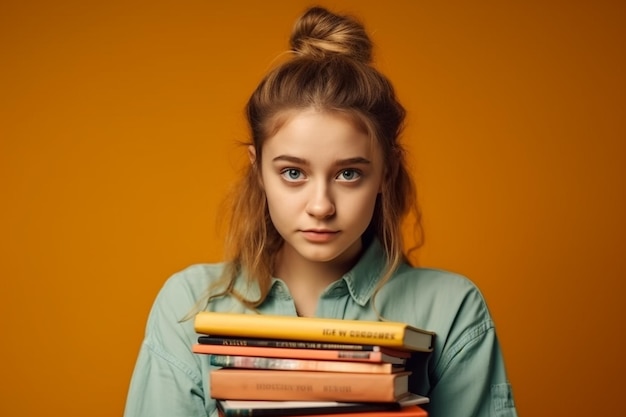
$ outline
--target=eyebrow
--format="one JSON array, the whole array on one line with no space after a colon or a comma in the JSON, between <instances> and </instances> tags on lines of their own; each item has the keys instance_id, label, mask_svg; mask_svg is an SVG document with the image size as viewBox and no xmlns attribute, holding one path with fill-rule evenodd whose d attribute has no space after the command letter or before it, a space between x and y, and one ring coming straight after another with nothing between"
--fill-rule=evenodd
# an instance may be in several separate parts
<instances>
[{"instance_id":1,"label":"eyebrow","mask_svg":"<svg viewBox=\"0 0 626 417\"><path fill-rule=\"evenodd\" d=\"M338 166L359 165L367 165L371 164L371 161L363 157L354 157L338 160L334 163ZM273 162L284 161L290 162L303 165L310 165L309 160L289 155L280 155L272 159Z\"/></svg>"}]
</instances>

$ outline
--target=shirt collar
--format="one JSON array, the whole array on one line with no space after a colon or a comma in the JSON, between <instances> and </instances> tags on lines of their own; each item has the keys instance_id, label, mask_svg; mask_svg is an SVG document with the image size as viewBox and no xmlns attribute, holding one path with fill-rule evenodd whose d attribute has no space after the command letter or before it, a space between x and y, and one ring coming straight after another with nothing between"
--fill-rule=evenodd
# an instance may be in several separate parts
<instances>
[{"instance_id":1,"label":"shirt collar","mask_svg":"<svg viewBox=\"0 0 626 417\"><path fill-rule=\"evenodd\" d=\"M378 282L380 280L382 271L385 266L385 257L383 249L378 239L372 239L366 247L357 264L340 279L332 285L329 289L343 281L347 287L350 294L354 301L361 306L365 306L371 297ZM252 300L258 299L260 295L260 289L256 283L246 283L244 279L240 275L235 285L235 289L246 298ZM275 292L284 293L283 282L273 277L270 292L274 295L279 295Z\"/></svg>"},{"instance_id":2,"label":"shirt collar","mask_svg":"<svg viewBox=\"0 0 626 417\"><path fill-rule=\"evenodd\" d=\"M342 277L348 288L351 295L355 302L364 307L371 297L377 284L380 280L382 271L385 266L385 256L380 242L376 239L373 239L366 248L356 265Z\"/></svg>"}]
</instances>

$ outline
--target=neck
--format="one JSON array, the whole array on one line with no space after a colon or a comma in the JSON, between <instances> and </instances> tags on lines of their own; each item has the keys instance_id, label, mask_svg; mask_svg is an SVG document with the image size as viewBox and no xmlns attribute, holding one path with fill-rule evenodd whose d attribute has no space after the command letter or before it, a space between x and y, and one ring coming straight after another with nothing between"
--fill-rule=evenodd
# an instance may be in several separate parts
<instances>
[{"instance_id":1,"label":"neck","mask_svg":"<svg viewBox=\"0 0 626 417\"><path fill-rule=\"evenodd\" d=\"M359 258L361 251L361 245L356 245L337 258L327 262L319 262L311 261L303 257L290 246L284 245L278 254L275 265L274 276L283 280L289 289L296 305L296 309L303 315L310 316L314 315L318 299L325 288L332 283L338 280L352 268Z\"/></svg>"}]
</instances>

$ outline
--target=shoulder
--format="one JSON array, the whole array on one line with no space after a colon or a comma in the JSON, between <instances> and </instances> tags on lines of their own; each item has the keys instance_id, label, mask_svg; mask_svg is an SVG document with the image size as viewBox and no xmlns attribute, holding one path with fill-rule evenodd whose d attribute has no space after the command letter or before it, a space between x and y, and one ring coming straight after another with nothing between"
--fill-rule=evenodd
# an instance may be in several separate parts
<instances>
[{"instance_id":1,"label":"shoulder","mask_svg":"<svg viewBox=\"0 0 626 417\"><path fill-rule=\"evenodd\" d=\"M192 320L187 319L204 295L211 284L219 278L223 269L224 264L195 264L173 274L166 280L153 303L147 325L147 335L148 339L155 337L162 333L169 333L176 331L189 337L193 334Z\"/></svg>"},{"instance_id":2,"label":"shoulder","mask_svg":"<svg viewBox=\"0 0 626 417\"><path fill-rule=\"evenodd\" d=\"M477 337L493 329L493 322L486 302L478 287L468 278L460 274L439 269L429 268L419 268L403 265L389 282L382 288L376 301L384 317L395 320L407 322L415 326L437 332L438 346L439 350L453 339L457 340L469 338L473 335Z\"/></svg>"},{"instance_id":3,"label":"shoulder","mask_svg":"<svg viewBox=\"0 0 626 417\"><path fill-rule=\"evenodd\" d=\"M403 321L418 327L435 332L436 336L431 368L435 374L440 374L460 351L466 351L468 355L478 355L469 346L484 345L488 339L493 342L494 324L485 299L477 286L467 277L457 273L433 268L419 268L403 265L380 292L381 298L376 301L384 317L398 321ZM433 376L434 380L440 378Z\"/></svg>"},{"instance_id":4,"label":"shoulder","mask_svg":"<svg viewBox=\"0 0 626 417\"><path fill-rule=\"evenodd\" d=\"M427 284L435 288L439 288L465 290L470 290L476 287L474 283L467 277L458 273L442 269L423 267L414 267L407 264L401 264L394 276L394 279L410 281L422 285Z\"/></svg>"},{"instance_id":5,"label":"shoulder","mask_svg":"<svg viewBox=\"0 0 626 417\"><path fill-rule=\"evenodd\" d=\"M222 263L207 264L195 264L187 267L175 273L167 279L162 288L157 299L158 300L162 299L166 301L173 298L175 300L190 298L196 300L206 291L207 287L217 280L221 275L225 265Z\"/></svg>"},{"instance_id":6,"label":"shoulder","mask_svg":"<svg viewBox=\"0 0 626 417\"><path fill-rule=\"evenodd\" d=\"M396 295L400 289L407 294L403 295L409 300L418 301L430 310L434 309L441 313L440 309L451 310L472 305L483 313L488 314L485 300L479 289L472 280L465 276L454 272L434 268L412 267L403 263L394 276L385 286L390 291Z\"/></svg>"}]
</instances>

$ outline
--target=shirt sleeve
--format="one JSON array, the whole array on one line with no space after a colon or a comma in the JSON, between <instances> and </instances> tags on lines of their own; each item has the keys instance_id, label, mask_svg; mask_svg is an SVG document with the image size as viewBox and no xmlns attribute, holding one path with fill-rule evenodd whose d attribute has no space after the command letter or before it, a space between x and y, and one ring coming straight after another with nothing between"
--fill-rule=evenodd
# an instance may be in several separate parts
<instances>
[{"instance_id":1,"label":"shirt sleeve","mask_svg":"<svg viewBox=\"0 0 626 417\"><path fill-rule=\"evenodd\" d=\"M492 319L483 317L482 321L474 322L469 326L464 326L458 337L454 338L446 349L436 367L429 396L431 400L429 407L430 416L500 417L517 417L511 387L506 376L505 366Z\"/></svg>"},{"instance_id":2,"label":"shirt sleeve","mask_svg":"<svg viewBox=\"0 0 626 417\"><path fill-rule=\"evenodd\" d=\"M142 346L135 367L127 399L124 417L166 417L173 416L204 417L209 415L205 409L203 393L200 384L173 360L157 347L151 345L146 341Z\"/></svg>"},{"instance_id":3,"label":"shirt sleeve","mask_svg":"<svg viewBox=\"0 0 626 417\"><path fill-rule=\"evenodd\" d=\"M145 338L141 347L130 384L125 409L124 417L207 417L216 413L212 404L207 404L202 374L204 370L200 358L191 352L191 345L197 336L193 329L193 320L181 321L184 316L190 312L194 298L183 278L175 276L167 281L154 302L148 319Z\"/></svg>"}]
</instances>

